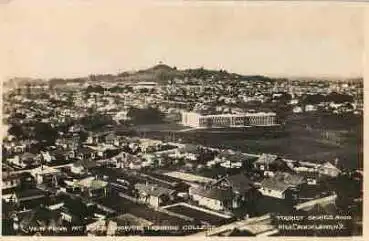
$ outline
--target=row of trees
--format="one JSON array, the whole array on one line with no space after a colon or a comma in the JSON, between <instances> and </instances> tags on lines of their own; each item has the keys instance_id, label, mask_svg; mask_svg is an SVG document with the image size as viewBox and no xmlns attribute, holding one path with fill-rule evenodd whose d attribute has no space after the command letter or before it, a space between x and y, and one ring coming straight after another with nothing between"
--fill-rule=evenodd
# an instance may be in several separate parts
<instances>
[{"instance_id":1,"label":"row of trees","mask_svg":"<svg viewBox=\"0 0 369 241\"><path fill-rule=\"evenodd\" d=\"M8 132L10 135L14 135L17 139L26 139L31 138L46 145L53 145L58 135L57 130L47 123L37 122L30 126L13 125L9 128Z\"/></svg>"},{"instance_id":2,"label":"row of trees","mask_svg":"<svg viewBox=\"0 0 369 241\"><path fill-rule=\"evenodd\" d=\"M307 95L302 99L302 103L305 104L318 104L322 102L331 102L338 103L353 102L354 99L353 96L347 94L343 94L335 92L333 92L327 95L317 94L311 95Z\"/></svg>"}]
</instances>

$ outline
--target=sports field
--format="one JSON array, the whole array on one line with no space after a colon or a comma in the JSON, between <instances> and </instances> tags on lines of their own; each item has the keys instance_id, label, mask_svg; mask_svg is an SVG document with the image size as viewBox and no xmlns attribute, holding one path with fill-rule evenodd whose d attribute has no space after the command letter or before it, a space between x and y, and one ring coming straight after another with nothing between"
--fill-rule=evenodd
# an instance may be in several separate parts
<instances>
[{"instance_id":1,"label":"sports field","mask_svg":"<svg viewBox=\"0 0 369 241\"><path fill-rule=\"evenodd\" d=\"M181 128L177 125L173 124L167 125L162 123L160 126L148 127L142 132L142 128L139 128L138 134L147 137L164 139L174 141L180 140L185 143L192 143L221 148L228 148L256 154L267 153L273 153L289 159L313 161L319 162L332 161L338 157L340 167L352 169L362 169L363 155L363 131L362 117L356 116L344 116L313 114L304 114L300 115L292 115L288 118L285 126L280 128L270 129L266 131L261 129L257 130L252 129L248 130L233 131L231 134L228 130L214 132L211 130L207 131L201 130L198 131L178 132Z\"/></svg>"}]
</instances>

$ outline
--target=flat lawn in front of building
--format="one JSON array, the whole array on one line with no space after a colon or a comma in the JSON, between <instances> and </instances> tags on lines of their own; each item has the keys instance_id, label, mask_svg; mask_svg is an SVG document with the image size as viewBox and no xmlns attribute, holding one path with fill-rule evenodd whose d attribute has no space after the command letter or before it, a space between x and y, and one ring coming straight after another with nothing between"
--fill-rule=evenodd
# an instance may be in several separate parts
<instances>
[{"instance_id":1,"label":"flat lawn in front of building","mask_svg":"<svg viewBox=\"0 0 369 241\"><path fill-rule=\"evenodd\" d=\"M338 157L341 166L352 169L362 168L363 154L363 137L362 130L363 126L361 118L353 115L351 119L346 116L335 116L331 115L327 116L318 114L305 113L300 115L292 115L288 117L286 126L280 128L264 130L262 128L240 131L231 133L226 130L218 131L195 130L188 132L179 132L174 129L168 128L164 129L165 123L160 131L148 128L145 132L145 137L150 138L166 139L171 138L176 140L181 139L183 143L187 143L198 144L216 148L237 150L247 153L258 154L267 153L276 154L288 159L318 162L332 161Z\"/></svg>"}]
</instances>

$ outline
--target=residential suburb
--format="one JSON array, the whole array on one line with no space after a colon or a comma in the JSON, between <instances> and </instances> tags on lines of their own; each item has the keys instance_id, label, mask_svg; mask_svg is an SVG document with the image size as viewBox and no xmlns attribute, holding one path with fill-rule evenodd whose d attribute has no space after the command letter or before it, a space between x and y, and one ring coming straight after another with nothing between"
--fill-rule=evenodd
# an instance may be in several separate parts
<instances>
[{"instance_id":1,"label":"residential suburb","mask_svg":"<svg viewBox=\"0 0 369 241\"><path fill-rule=\"evenodd\" d=\"M363 79L272 78L258 75L250 76L203 68L182 69L161 63L147 69L116 74L103 74L71 79L54 78L50 79L13 78L3 84L3 127L5 134L2 141L2 235L47 236L125 236L129 235L160 236L343 236L362 235L363 125Z\"/></svg>"}]
</instances>

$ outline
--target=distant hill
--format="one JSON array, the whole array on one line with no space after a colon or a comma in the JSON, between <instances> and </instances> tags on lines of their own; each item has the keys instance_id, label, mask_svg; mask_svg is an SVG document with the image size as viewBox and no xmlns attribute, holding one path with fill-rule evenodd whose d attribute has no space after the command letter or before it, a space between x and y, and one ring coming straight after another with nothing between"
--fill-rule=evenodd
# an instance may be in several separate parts
<instances>
[{"instance_id":1,"label":"distant hill","mask_svg":"<svg viewBox=\"0 0 369 241\"><path fill-rule=\"evenodd\" d=\"M352 78L348 78L330 77L331 78L327 77L289 77L288 79L292 80L303 81L321 81L338 82L362 82L363 80L363 78L361 77Z\"/></svg>"},{"instance_id":2,"label":"distant hill","mask_svg":"<svg viewBox=\"0 0 369 241\"><path fill-rule=\"evenodd\" d=\"M225 70L214 70L202 68L188 69L180 70L174 67L161 63L150 68L136 71L123 72L116 75L110 74L102 74L94 75L78 78L53 78L48 80L48 84L55 85L63 85L69 83L79 83L100 81L113 82L138 82L145 81L156 82L160 84L168 83L168 81L177 78L185 78L183 77L202 79L214 79L223 80L236 79L240 81L284 81L288 79L303 81L317 81L321 80L328 81L341 81L362 82L364 78L339 79L341 78L323 78L299 77L275 78L259 75L243 75L234 73L230 73ZM6 85L12 87L22 85L29 83L35 84L40 83L44 83L45 80L26 78L14 78L7 81Z\"/></svg>"},{"instance_id":3,"label":"distant hill","mask_svg":"<svg viewBox=\"0 0 369 241\"><path fill-rule=\"evenodd\" d=\"M164 64L159 64L145 70L141 70L134 72L125 72L117 75L118 78L115 80L122 81L128 81L132 82L145 81L151 81L161 83L167 83L167 81L176 78L181 78L185 76L185 73L182 71Z\"/></svg>"},{"instance_id":4,"label":"distant hill","mask_svg":"<svg viewBox=\"0 0 369 241\"><path fill-rule=\"evenodd\" d=\"M15 77L13 78L8 79L4 81L3 82L3 87L5 88L14 89L12 88L17 88L20 86L24 86L28 84L35 85L44 84L45 82L45 80L41 79L30 78L26 77Z\"/></svg>"}]
</instances>

